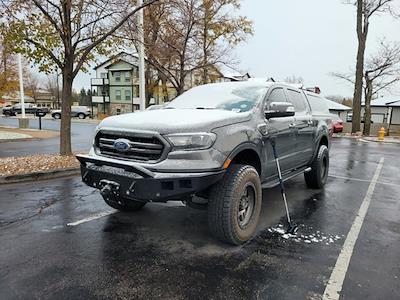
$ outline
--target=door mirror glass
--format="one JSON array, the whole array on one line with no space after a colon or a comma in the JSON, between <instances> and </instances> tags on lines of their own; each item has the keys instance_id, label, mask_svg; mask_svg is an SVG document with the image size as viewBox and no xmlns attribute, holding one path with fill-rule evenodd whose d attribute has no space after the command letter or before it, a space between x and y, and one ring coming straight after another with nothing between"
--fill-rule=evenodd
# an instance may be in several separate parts
<instances>
[{"instance_id":1,"label":"door mirror glass","mask_svg":"<svg viewBox=\"0 0 400 300\"><path fill-rule=\"evenodd\" d=\"M294 116L295 114L295 110L293 104L288 102L271 102L268 109L265 112L265 117L266 119L275 118L287 117Z\"/></svg>"}]
</instances>

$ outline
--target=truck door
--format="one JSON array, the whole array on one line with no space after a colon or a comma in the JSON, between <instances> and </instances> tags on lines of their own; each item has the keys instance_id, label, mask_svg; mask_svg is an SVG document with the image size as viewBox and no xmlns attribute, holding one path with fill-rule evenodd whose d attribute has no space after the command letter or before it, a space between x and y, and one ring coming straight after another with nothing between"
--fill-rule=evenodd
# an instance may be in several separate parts
<instances>
[{"instance_id":1,"label":"truck door","mask_svg":"<svg viewBox=\"0 0 400 300\"><path fill-rule=\"evenodd\" d=\"M295 157L295 150L294 152L295 144L294 123L295 117L283 117L281 118L272 118L268 120L265 120L266 124L267 133L266 135L268 138L264 140L264 149L266 160L263 161L266 163L266 179L274 177L277 175L277 171L271 144L269 139L274 136L276 140L276 148L279 159L282 172L287 171L293 165ZM283 87L274 87L269 94L265 103L265 110L268 110L268 105L272 102L288 102Z\"/></svg>"},{"instance_id":2,"label":"truck door","mask_svg":"<svg viewBox=\"0 0 400 300\"><path fill-rule=\"evenodd\" d=\"M314 146L314 140L315 128L312 117L310 109L307 100L302 92L296 89L288 88L286 90L290 102L294 105L295 109L295 121L296 149L296 159L294 167L304 166L306 164L311 160L313 154Z\"/></svg>"}]
</instances>

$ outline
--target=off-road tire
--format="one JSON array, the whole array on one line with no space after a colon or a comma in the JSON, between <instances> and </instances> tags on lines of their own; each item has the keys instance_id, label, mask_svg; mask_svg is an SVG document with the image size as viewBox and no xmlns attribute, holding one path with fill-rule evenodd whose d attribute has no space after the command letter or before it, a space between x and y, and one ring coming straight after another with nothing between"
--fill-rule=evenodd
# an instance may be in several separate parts
<instances>
[{"instance_id":1,"label":"off-road tire","mask_svg":"<svg viewBox=\"0 0 400 300\"><path fill-rule=\"evenodd\" d=\"M241 245L252 237L256 230L261 210L262 196L262 190L260 180L258 173L254 167L247 165L232 165L227 171L222 180L218 182L211 188L208 206L208 222L210 230L214 236L223 241L235 245ZM254 205L249 219L247 225L240 227L238 214L241 201L243 194L249 187L254 191Z\"/></svg>"},{"instance_id":2,"label":"off-road tire","mask_svg":"<svg viewBox=\"0 0 400 300\"><path fill-rule=\"evenodd\" d=\"M327 146L321 145L316 156L315 157L311 165L311 171L304 174L305 181L308 187L314 189L322 189L324 186L327 180L329 169L329 152Z\"/></svg>"},{"instance_id":3,"label":"off-road tire","mask_svg":"<svg viewBox=\"0 0 400 300\"><path fill-rule=\"evenodd\" d=\"M134 201L135 200L126 199L121 197L121 198L115 201L111 201L106 199L103 197L103 198L106 203L106 204L115 209L125 212L131 212L141 210L146 204L146 202Z\"/></svg>"}]
</instances>

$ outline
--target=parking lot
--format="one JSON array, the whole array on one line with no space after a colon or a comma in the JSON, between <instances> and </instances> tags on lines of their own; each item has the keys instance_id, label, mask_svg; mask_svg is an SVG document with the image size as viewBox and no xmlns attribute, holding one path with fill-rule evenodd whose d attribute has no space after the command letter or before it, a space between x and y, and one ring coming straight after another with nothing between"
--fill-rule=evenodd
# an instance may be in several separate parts
<instances>
[{"instance_id":1,"label":"parking lot","mask_svg":"<svg viewBox=\"0 0 400 300\"><path fill-rule=\"evenodd\" d=\"M0 196L0 294L2 299L262 299L322 299L332 273L344 279L343 286L339 285L341 299L400 299L400 174L399 145L371 143L348 139L333 139L330 157L330 177L324 190L310 190L306 188L303 178L299 177L287 182L289 205L294 219L300 226L296 237L281 235L285 226L284 209L279 189L264 190L262 215L258 235L242 247L232 247L216 241L208 232L206 211L195 210L184 206L179 202L164 204L150 204L138 213L120 213L107 207L97 191L84 185L78 176L47 181L2 186ZM350 253L352 256L347 269L341 262ZM361 213L366 213L365 219L356 219ZM357 227L361 228L359 234L353 235ZM340 254L346 240L345 252Z\"/></svg>"}]
</instances>

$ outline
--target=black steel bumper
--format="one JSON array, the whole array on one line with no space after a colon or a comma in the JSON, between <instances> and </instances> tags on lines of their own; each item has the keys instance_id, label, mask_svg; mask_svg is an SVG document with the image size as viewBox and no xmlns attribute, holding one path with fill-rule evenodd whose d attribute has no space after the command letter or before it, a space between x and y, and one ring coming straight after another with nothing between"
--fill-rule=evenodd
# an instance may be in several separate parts
<instances>
[{"instance_id":1,"label":"black steel bumper","mask_svg":"<svg viewBox=\"0 0 400 300\"><path fill-rule=\"evenodd\" d=\"M87 155L77 155L77 159L80 160L82 180L89 186L100 189L104 188L104 182L112 182L118 184L118 194L123 197L143 201L147 201L164 202L170 200L177 200L204 190L222 178L225 172L224 170L215 172L197 173L161 173L153 172L137 165L133 166L119 162L118 163L107 160L99 160Z\"/></svg>"}]
</instances>

